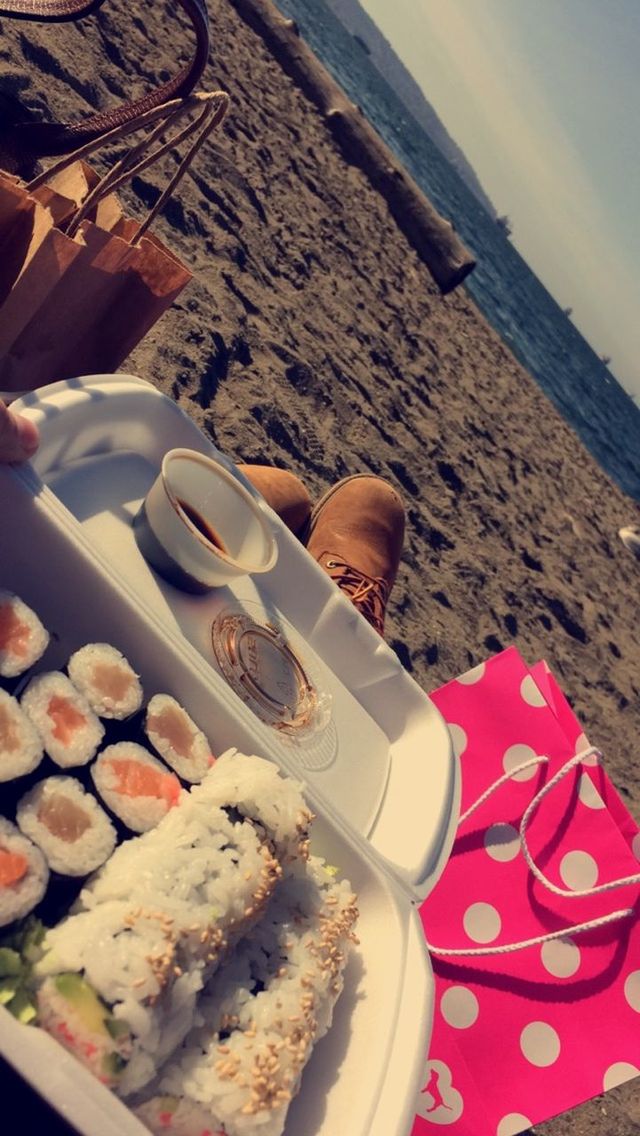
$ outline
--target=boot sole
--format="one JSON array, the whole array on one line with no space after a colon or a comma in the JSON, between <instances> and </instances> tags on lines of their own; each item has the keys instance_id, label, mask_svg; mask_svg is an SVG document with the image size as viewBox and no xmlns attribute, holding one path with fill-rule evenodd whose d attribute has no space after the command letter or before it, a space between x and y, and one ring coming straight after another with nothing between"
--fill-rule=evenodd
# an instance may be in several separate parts
<instances>
[{"instance_id":1,"label":"boot sole","mask_svg":"<svg viewBox=\"0 0 640 1136\"><path fill-rule=\"evenodd\" d=\"M354 480L364 478L376 478L377 475L370 473L359 473L354 475L350 475L340 480L331 487L318 501L312 510L306 525L299 534L299 539L306 545L313 532L321 513L325 506L337 491L346 484Z\"/></svg>"}]
</instances>

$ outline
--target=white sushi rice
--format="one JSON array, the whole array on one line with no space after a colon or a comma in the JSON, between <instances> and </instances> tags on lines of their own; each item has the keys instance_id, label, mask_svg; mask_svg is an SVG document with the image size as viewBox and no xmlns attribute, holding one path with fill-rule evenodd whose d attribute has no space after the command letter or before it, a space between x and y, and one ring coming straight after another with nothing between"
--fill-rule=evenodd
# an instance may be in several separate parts
<instances>
[{"instance_id":1,"label":"white sushi rice","mask_svg":"<svg viewBox=\"0 0 640 1136\"><path fill-rule=\"evenodd\" d=\"M197 995L234 945L261 917L283 871L273 852L273 842L258 818L235 819L235 794L226 798L217 783L218 762L199 786L181 795L180 801L154 830L122 844L79 896L76 912L47 934L44 945L46 952L37 969L42 978L64 972L81 973L119 1020L128 1023L132 1037L132 1054L118 1082L118 1092L125 1096L145 1086L194 1025ZM257 762L270 768L269 791L272 798L280 790L284 801L278 820L281 847L292 849L298 836L296 819L305 805L298 789L294 794L273 765L234 753L235 774L227 782L247 798ZM45 982L38 997L46 1007L48 986ZM288 833L283 816L287 811L290 816ZM83 1060L82 1044L73 1050Z\"/></svg>"},{"instance_id":2,"label":"white sushi rice","mask_svg":"<svg viewBox=\"0 0 640 1136\"><path fill-rule=\"evenodd\" d=\"M21 708L17 700L0 689L0 783L10 781L33 771L39 764L43 756L43 746L39 733L27 715Z\"/></svg>"},{"instance_id":3,"label":"white sushi rice","mask_svg":"<svg viewBox=\"0 0 640 1136\"><path fill-rule=\"evenodd\" d=\"M150 742L161 756L176 772L182 779L190 783L199 783L215 761L208 739L174 698L166 694L155 694L147 706L145 729Z\"/></svg>"},{"instance_id":4,"label":"white sushi rice","mask_svg":"<svg viewBox=\"0 0 640 1136\"><path fill-rule=\"evenodd\" d=\"M0 588L0 631L7 631L6 646L0 646L0 676L10 678L18 676L31 667L41 657L49 643L49 634L36 614L21 598L9 591ZM5 634L1 634L0 640L5 643Z\"/></svg>"},{"instance_id":5,"label":"white sushi rice","mask_svg":"<svg viewBox=\"0 0 640 1136\"><path fill-rule=\"evenodd\" d=\"M116 842L116 831L110 820L92 795L86 792L78 781L71 777L53 776L44 780L22 797L17 808L17 822L21 831L38 845L52 870L65 875L74 877L87 875L103 864L113 852ZM60 817L60 811L70 806L73 812L69 823ZM56 814L58 831L52 831L52 824L56 825Z\"/></svg>"},{"instance_id":6,"label":"white sushi rice","mask_svg":"<svg viewBox=\"0 0 640 1136\"><path fill-rule=\"evenodd\" d=\"M130 742L120 742L105 748L99 755L91 770L91 775L97 790L111 811L132 831L138 833L146 832L158 825L174 804L178 803L181 788L177 778L143 746ZM163 776L168 792L166 796L144 795L128 795L119 789L120 779L116 771L118 764L124 761L132 761L156 770Z\"/></svg>"},{"instance_id":7,"label":"white sushi rice","mask_svg":"<svg viewBox=\"0 0 640 1136\"><path fill-rule=\"evenodd\" d=\"M231 802L242 815L258 819L274 841L279 856L283 862L307 857L309 842L308 835L313 815L306 805L302 793L302 784L291 779L281 777L275 765L261 757L240 755L234 750L229 750L218 759L207 781L207 793L212 804Z\"/></svg>"},{"instance_id":8,"label":"white sushi rice","mask_svg":"<svg viewBox=\"0 0 640 1136\"><path fill-rule=\"evenodd\" d=\"M0 927L5 926L31 912L44 896L48 884L49 872L43 855L33 843L19 832L18 828L5 818L0 817L0 849L6 852L24 856L28 865L26 874L13 884L0 885Z\"/></svg>"},{"instance_id":9,"label":"white sushi rice","mask_svg":"<svg viewBox=\"0 0 640 1136\"><path fill-rule=\"evenodd\" d=\"M95 754L104 735L104 728L85 698L74 686L68 677L60 672L47 672L32 678L22 697L20 704L38 731L48 754L59 767L66 768L87 764ZM78 722L71 727L71 738L68 742L63 735L68 727L63 720L63 709L55 710L57 702L61 707L68 706L78 715Z\"/></svg>"},{"instance_id":10,"label":"white sushi rice","mask_svg":"<svg viewBox=\"0 0 640 1136\"><path fill-rule=\"evenodd\" d=\"M122 720L139 710L143 701L143 690L138 676L124 656L112 645L104 643L91 643L82 647L70 657L67 668L72 682L84 695L96 714L104 718Z\"/></svg>"},{"instance_id":11,"label":"white sushi rice","mask_svg":"<svg viewBox=\"0 0 640 1136\"><path fill-rule=\"evenodd\" d=\"M314 1045L331 1026L334 1006L343 986L343 976L357 916L355 898L347 881L336 882L321 860L312 857L308 865L295 864L272 899L263 920L207 985L197 1008L205 1024L194 1029L154 1083L145 1092L135 1112L154 1133L172 1132L178 1136L198 1136L204 1130L224 1130L227 1136L282 1136L290 1101L296 1093Z\"/></svg>"}]
</instances>

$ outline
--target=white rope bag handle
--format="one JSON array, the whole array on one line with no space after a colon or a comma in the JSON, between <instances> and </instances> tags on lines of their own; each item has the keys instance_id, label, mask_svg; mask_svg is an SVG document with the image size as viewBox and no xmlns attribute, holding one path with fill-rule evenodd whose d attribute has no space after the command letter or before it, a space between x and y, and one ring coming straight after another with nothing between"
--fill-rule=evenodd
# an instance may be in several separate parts
<instances>
[{"instance_id":1,"label":"white rope bag handle","mask_svg":"<svg viewBox=\"0 0 640 1136\"><path fill-rule=\"evenodd\" d=\"M526 832L532 816L548 793L575 767L584 763L587 758L594 755L600 760L603 756L597 748L590 747L581 751L565 763L549 782L542 787L529 804L522 817L519 828L520 846L527 866L536 879L551 892L564 898L573 899L593 896L622 887L640 884L640 872L590 888L579 890L570 890L557 886L548 879L536 864L531 855L527 841ZM635 915L635 908L624 908L601 917L518 942L485 948L447 948L434 945L427 941L426 945L431 954L439 956L468 957L482 957L510 953L543 943L592 930ZM458 828L499 788L518 773L534 765L548 764L550 758L540 755L521 763L495 781L466 811L459 819Z\"/></svg>"}]
</instances>

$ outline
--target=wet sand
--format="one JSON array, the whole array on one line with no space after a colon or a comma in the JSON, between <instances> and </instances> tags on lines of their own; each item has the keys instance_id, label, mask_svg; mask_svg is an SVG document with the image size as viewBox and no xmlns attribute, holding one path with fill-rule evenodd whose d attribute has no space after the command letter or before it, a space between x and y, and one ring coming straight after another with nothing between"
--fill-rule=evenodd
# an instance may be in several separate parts
<instances>
[{"instance_id":1,"label":"wet sand","mask_svg":"<svg viewBox=\"0 0 640 1136\"><path fill-rule=\"evenodd\" d=\"M387 623L387 638L415 679L428 691L512 643L530 663L546 657L632 811L640 818L640 677L638 635L640 566L616 539L618 526L640 520L639 506L616 489L461 288L443 298L391 217L384 201L336 149L321 117L224 0L210 0L213 46L206 86L227 88L234 103L224 132L209 144L157 226L158 234L194 268L195 280L122 368L158 383L234 460L278 464L303 476L314 496L344 475L368 470L391 480L405 499L408 517L406 548ZM165 6L145 0L143 20L131 21L125 0L113 0L80 27L55 27L0 20L0 86L18 93L28 105L68 118L144 90L187 56L188 30L165 15ZM640 1132L637 1086L632 1083L536 1129L550 1136ZM128 201L139 213L154 200L163 177L155 170L136 180Z\"/></svg>"}]
</instances>

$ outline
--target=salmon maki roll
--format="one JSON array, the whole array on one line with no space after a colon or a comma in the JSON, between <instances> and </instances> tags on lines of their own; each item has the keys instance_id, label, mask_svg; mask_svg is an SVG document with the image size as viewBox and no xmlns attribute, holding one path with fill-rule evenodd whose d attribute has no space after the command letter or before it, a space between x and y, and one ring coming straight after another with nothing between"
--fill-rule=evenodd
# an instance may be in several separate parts
<instances>
[{"instance_id":1,"label":"salmon maki roll","mask_svg":"<svg viewBox=\"0 0 640 1136\"><path fill-rule=\"evenodd\" d=\"M48 883L49 873L45 860L40 850L9 821L0 817L0 926L5 926L25 916L32 911L44 896Z\"/></svg>"},{"instance_id":2,"label":"salmon maki roll","mask_svg":"<svg viewBox=\"0 0 640 1136\"><path fill-rule=\"evenodd\" d=\"M0 689L0 783L7 782L31 772L37 767L43 756L43 746L39 733L16 699Z\"/></svg>"},{"instance_id":3,"label":"salmon maki roll","mask_svg":"<svg viewBox=\"0 0 640 1136\"><path fill-rule=\"evenodd\" d=\"M24 673L41 657L49 643L49 635L36 614L14 593L0 589L0 676L7 678L14 678Z\"/></svg>"},{"instance_id":4,"label":"salmon maki roll","mask_svg":"<svg viewBox=\"0 0 640 1136\"><path fill-rule=\"evenodd\" d=\"M17 808L17 822L22 833L30 838L43 852L50 868L57 873L75 877L87 875L103 864L113 852L116 842L116 830L106 814L92 795L86 792L78 781L71 777L55 776L45 779L22 797Z\"/></svg>"},{"instance_id":5,"label":"salmon maki roll","mask_svg":"<svg viewBox=\"0 0 640 1136\"><path fill-rule=\"evenodd\" d=\"M82 647L72 655L67 666L69 677L78 690L82 692L96 714L102 718L124 720L139 710L143 701L143 690L138 676L124 656L113 646L103 643L91 643Z\"/></svg>"},{"instance_id":6,"label":"salmon maki roll","mask_svg":"<svg viewBox=\"0 0 640 1136\"><path fill-rule=\"evenodd\" d=\"M215 761L207 738L175 699L165 694L156 694L150 701L147 708L145 728L149 740L160 755L176 772L181 778L190 783L199 783Z\"/></svg>"},{"instance_id":7,"label":"salmon maki roll","mask_svg":"<svg viewBox=\"0 0 640 1136\"><path fill-rule=\"evenodd\" d=\"M91 769L92 777L97 790L109 809L133 832L142 833L154 828L163 818L171 808L178 804L182 790L178 778L142 746L132 742L121 742L104 748Z\"/></svg>"},{"instance_id":8,"label":"salmon maki roll","mask_svg":"<svg viewBox=\"0 0 640 1136\"><path fill-rule=\"evenodd\" d=\"M60 672L48 672L32 679L21 699L21 706L37 729L42 739L46 752L59 767L66 768L87 764L96 753L104 734L104 728L87 701L66 676Z\"/></svg>"}]
</instances>

